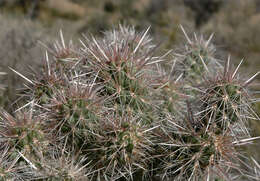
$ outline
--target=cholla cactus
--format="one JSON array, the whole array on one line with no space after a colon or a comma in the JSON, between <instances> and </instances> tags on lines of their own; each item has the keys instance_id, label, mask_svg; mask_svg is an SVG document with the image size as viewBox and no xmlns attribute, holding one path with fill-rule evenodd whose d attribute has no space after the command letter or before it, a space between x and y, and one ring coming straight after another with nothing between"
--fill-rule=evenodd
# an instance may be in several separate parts
<instances>
[{"instance_id":1,"label":"cholla cactus","mask_svg":"<svg viewBox=\"0 0 260 181\"><path fill-rule=\"evenodd\" d=\"M230 59L228 59L225 64L224 69L219 72L213 77L206 77L203 84L200 88L201 96L200 100L204 103L201 103L202 107L200 108L202 112L200 114L204 123L208 125L216 124L216 131L221 133L228 130L234 132L238 131L244 133L245 135L249 135L248 126L248 120L257 114L252 110L251 106L250 93L248 89L248 86L257 74L256 74L251 78L247 80L242 80L237 73L238 69L242 62L242 60L237 68L233 70L229 67Z\"/></svg>"},{"instance_id":2,"label":"cholla cactus","mask_svg":"<svg viewBox=\"0 0 260 181\"><path fill-rule=\"evenodd\" d=\"M149 28L145 32L137 33L133 27L118 26L120 28L104 33L104 38L98 38L85 36L80 42L81 46L74 46L71 41L67 46L61 32L61 42L56 42L53 47L48 49L44 58L46 63L45 68L41 74L37 73L30 79L15 71L29 83L25 92L25 96L29 97L29 101L12 115L2 110L0 129L0 150L4 155L1 159L0 175L3 179L20 180L27 180L29 175L31 180L155 180L211 180L215 179L230 180L246 177L257 180L254 176L250 175L243 167L239 168L243 156L239 149L242 145L247 144L257 138L251 138L248 123L250 119L259 119L253 110L248 86L257 75L247 80L242 80L238 74L238 67L232 70L229 59L225 65L218 60L214 58L215 47L210 43L211 37L206 41L202 38L198 40L196 34L192 41L183 30L188 41L182 54L173 52L173 61L169 60L170 51L161 56L155 56L156 45L148 34Z\"/></svg>"},{"instance_id":3,"label":"cholla cactus","mask_svg":"<svg viewBox=\"0 0 260 181\"><path fill-rule=\"evenodd\" d=\"M181 28L187 40L187 42L184 46L184 47L179 50L179 53L175 53L176 60L178 61L177 68L176 66L176 71L180 74L189 81L196 81L196 83L200 83L202 80L203 75L211 73L213 73L217 70L222 68L220 61L215 58L215 53L216 49L214 45L210 43L212 38L213 38L213 34L212 33L208 40L205 40L202 35L199 39L195 33L193 39L189 38L182 26L181 27Z\"/></svg>"}]
</instances>

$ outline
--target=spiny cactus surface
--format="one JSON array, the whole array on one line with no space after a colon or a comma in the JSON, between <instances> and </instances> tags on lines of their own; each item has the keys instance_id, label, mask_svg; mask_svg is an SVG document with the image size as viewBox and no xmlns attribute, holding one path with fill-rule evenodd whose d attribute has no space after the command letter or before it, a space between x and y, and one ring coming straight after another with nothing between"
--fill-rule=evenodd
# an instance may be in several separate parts
<instances>
[{"instance_id":1,"label":"spiny cactus surface","mask_svg":"<svg viewBox=\"0 0 260 181\"><path fill-rule=\"evenodd\" d=\"M250 136L249 122L253 119L259 120L258 115L254 112L252 96L249 86L258 73L248 79L241 77L238 72L241 62L238 67L232 67L230 60L224 61L215 58L215 48L211 41L212 36L207 40L198 37L190 38L182 28L187 41L181 51L169 51L163 55L156 55L156 44L149 34L149 28L142 32L137 32L134 28L120 25L117 29L106 32L102 38L85 35L80 41L80 46L74 46L71 41L67 46L61 31L60 36L61 40L48 48L44 57L45 65L42 72L37 72L29 79L11 68L15 72L27 81L26 89L23 96L29 101L11 114L2 109L0 117L0 180L36 180L47 181L66 180L113 181L136 180L239 180L248 179L255 180L259 179L259 164L253 159L255 170L250 170L249 161L242 153L241 148L256 139Z\"/></svg>"}]
</instances>

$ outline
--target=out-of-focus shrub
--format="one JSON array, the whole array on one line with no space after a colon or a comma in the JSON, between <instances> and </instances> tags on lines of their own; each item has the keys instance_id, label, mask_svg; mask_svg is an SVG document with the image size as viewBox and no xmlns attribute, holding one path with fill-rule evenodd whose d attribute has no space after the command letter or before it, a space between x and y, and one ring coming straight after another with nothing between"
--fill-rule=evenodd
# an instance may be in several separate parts
<instances>
[{"instance_id":1,"label":"out-of-focus shrub","mask_svg":"<svg viewBox=\"0 0 260 181\"><path fill-rule=\"evenodd\" d=\"M184 4L190 8L195 14L195 22L197 27L198 27L209 20L209 19L213 14L213 13L217 12L220 8L223 2L223 0L184 0Z\"/></svg>"},{"instance_id":2,"label":"out-of-focus shrub","mask_svg":"<svg viewBox=\"0 0 260 181\"><path fill-rule=\"evenodd\" d=\"M254 64L253 68L259 68L260 66L256 63L256 59L254 57L258 56L260 49L260 40L258 35L260 26L260 16L257 12L256 7L256 1L252 0L238 0L236 1L228 1L218 13L214 15L211 21L208 22L202 29L203 32L214 32L219 35L215 40L215 42L223 47L224 45L224 49L230 52L235 56L239 58L239 59L244 58L250 59L247 65Z\"/></svg>"},{"instance_id":3,"label":"out-of-focus shrub","mask_svg":"<svg viewBox=\"0 0 260 181\"><path fill-rule=\"evenodd\" d=\"M9 76L0 76L0 83L5 85L5 89L2 93L2 106L9 110L11 108L11 104L16 100L18 91L22 86L21 78L14 74L9 68L10 67L25 75L29 75L31 71L28 67L31 67L34 71L40 70L42 63L42 56L44 52L41 49L38 40L43 40L50 41L52 33L36 22L32 22L28 20L20 19L15 20L8 16L0 16L1 27L0 30L0 54L1 60L0 62L1 72L6 72Z\"/></svg>"},{"instance_id":4,"label":"out-of-focus shrub","mask_svg":"<svg viewBox=\"0 0 260 181\"><path fill-rule=\"evenodd\" d=\"M46 20L47 18L60 17L61 17L69 19L77 19L85 15L85 9L81 6L68 0L10 0L3 0L1 1L0 2L0 8L5 12L10 12L16 14L24 15L29 18L32 19L38 18Z\"/></svg>"},{"instance_id":5,"label":"out-of-focus shrub","mask_svg":"<svg viewBox=\"0 0 260 181\"><path fill-rule=\"evenodd\" d=\"M0 7L7 7L13 9L11 8L17 7L21 9L26 15L27 16L32 19L37 17L39 12L40 5L40 1L41 2L46 0L1 0L0 3Z\"/></svg>"}]
</instances>

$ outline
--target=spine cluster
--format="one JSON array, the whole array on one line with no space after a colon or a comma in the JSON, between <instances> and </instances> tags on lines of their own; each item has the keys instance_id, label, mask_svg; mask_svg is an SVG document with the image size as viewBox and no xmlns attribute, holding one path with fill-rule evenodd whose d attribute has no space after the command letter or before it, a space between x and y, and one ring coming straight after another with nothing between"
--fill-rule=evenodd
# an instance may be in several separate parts
<instances>
[{"instance_id":1,"label":"spine cluster","mask_svg":"<svg viewBox=\"0 0 260 181\"><path fill-rule=\"evenodd\" d=\"M86 36L80 41L80 46L75 46L70 42L67 46L61 33L61 40L48 48L44 57L45 63L44 69L40 72L35 72L30 79L13 70L27 81L26 89L23 96L29 101L12 115L1 109L0 122L0 180L44 180L48 181L65 180L99 181L150 180L210 180L259 179L259 171L255 171L254 176L245 166L246 160L241 151L241 146L250 143L255 139L250 136L249 123L251 119L260 120L253 108L253 103L251 93L248 87L257 74L247 80L240 76L238 70L242 62L237 67L233 67L229 59L226 61L215 59L215 48L211 41L212 36L207 40L200 37L189 38L183 29L187 42L178 52L170 51L163 55L156 55L157 46L148 34L149 28L142 32L137 32L133 27L119 26L118 28L104 33L102 38ZM256 169L259 164L254 160Z\"/></svg>"}]
</instances>

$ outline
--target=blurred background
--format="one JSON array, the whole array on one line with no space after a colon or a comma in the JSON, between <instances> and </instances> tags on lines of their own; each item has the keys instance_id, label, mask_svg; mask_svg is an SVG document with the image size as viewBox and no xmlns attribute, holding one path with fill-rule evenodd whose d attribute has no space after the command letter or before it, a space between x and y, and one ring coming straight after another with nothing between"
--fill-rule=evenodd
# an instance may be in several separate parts
<instances>
[{"instance_id":1,"label":"blurred background","mask_svg":"<svg viewBox=\"0 0 260 181\"><path fill-rule=\"evenodd\" d=\"M47 45L51 45L58 37L60 28L62 30L66 41L72 40L77 45L79 38L84 34L92 34L96 36L101 36L103 32L117 26L119 24L135 25L136 29L141 31L151 26L150 34L152 34L156 43L161 44L158 51L165 52L169 49L177 50L179 46L184 44L185 38L179 26L181 24L186 30L188 35L193 36L194 32L207 38L214 32L214 36L212 42L216 45L217 51L216 57L226 60L230 53L233 64L237 65L241 59L245 59L241 72L248 77L260 70L260 0L0 0L0 106L11 112L15 108L17 97L23 85L23 80L12 72L8 67L11 67L26 76L30 77L31 68L36 71L40 70L43 57L46 49L38 43L40 41ZM260 154L257 149L260 145L260 140L247 151L252 155L257 156L260 161ZM260 123L253 122L252 127L253 133L260 136ZM252 87L253 90L260 91L260 75ZM260 110L260 104L256 105L256 109Z\"/></svg>"}]
</instances>

